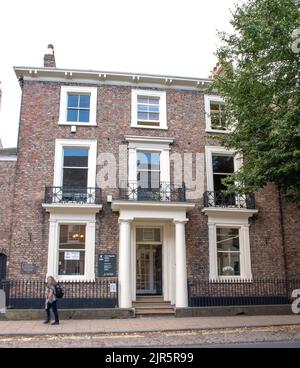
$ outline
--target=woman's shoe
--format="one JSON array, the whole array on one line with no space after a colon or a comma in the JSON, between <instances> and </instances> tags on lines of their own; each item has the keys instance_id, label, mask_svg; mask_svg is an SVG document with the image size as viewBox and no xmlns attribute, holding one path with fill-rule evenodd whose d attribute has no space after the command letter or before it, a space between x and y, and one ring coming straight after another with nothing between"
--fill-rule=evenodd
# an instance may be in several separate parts
<instances>
[{"instance_id":1,"label":"woman's shoe","mask_svg":"<svg viewBox=\"0 0 300 368\"><path fill-rule=\"evenodd\" d=\"M48 320L46 320L42 323L47 324L49 324L50 321Z\"/></svg>"},{"instance_id":2,"label":"woman's shoe","mask_svg":"<svg viewBox=\"0 0 300 368\"><path fill-rule=\"evenodd\" d=\"M50 324L52 325L59 325L59 322L55 321Z\"/></svg>"}]
</instances>

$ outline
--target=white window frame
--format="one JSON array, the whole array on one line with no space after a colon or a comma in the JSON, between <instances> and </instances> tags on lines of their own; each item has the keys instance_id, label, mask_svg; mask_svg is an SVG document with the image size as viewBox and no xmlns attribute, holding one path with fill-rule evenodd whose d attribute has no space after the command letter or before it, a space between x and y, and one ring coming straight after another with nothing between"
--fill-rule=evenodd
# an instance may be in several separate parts
<instances>
[{"instance_id":1,"label":"white window frame","mask_svg":"<svg viewBox=\"0 0 300 368\"><path fill-rule=\"evenodd\" d=\"M97 140L83 140L61 139L56 139L55 150L54 176L53 185L55 187L61 187L63 183L63 170L64 152L64 148L72 147L77 148L89 148L88 167L88 176L87 187L92 188L96 187L96 173L97 151Z\"/></svg>"},{"instance_id":2,"label":"white window frame","mask_svg":"<svg viewBox=\"0 0 300 368\"><path fill-rule=\"evenodd\" d=\"M170 183L170 146L174 141L173 139L144 137L131 137L127 136L126 139L129 143L128 150L129 148L128 161L128 182L137 182L137 152L141 151L144 152L156 152L160 153L160 183Z\"/></svg>"},{"instance_id":3,"label":"white window frame","mask_svg":"<svg viewBox=\"0 0 300 368\"><path fill-rule=\"evenodd\" d=\"M61 86L60 105L60 112L58 125L78 126L96 126L97 124L96 118L97 114L97 87L89 87L67 86ZM86 94L90 95L90 115L89 122L83 123L85 122L67 122L67 115L68 95L69 93L76 94Z\"/></svg>"},{"instance_id":4,"label":"white window frame","mask_svg":"<svg viewBox=\"0 0 300 368\"><path fill-rule=\"evenodd\" d=\"M207 186L207 190L213 192L214 190L213 166L213 155L233 156L234 158L234 171L236 172L242 167L243 163L242 157L236 154L234 151L226 149L227 148L216 146L206 146L205 148L206 162L206 166Z\"/></svg>"},{"instance_id":5,"label":"white window frame","mask_svg":"<svg viewBox=\"0 0 300 368\"><path fill-rule=\"evenodd\" d=\"M213 95L206 95L204 96L205 102L205 114L206 128L206 132L211 133L220 133L225 134L230 132L232 130L227 129L227 130L214 129L212 128L211 119L211 111L210 106L211 102L222 103L224 103L224 99L222 97Z\"/></svg>"},{"instance_id":6,"label":"white window frame","mask_svg":"<svg viewBox=\"0 0 300 368\"><path fill-rule=\"evenodd\" d=\"M148 129L168 130L167 121L167 115L166 96L166 92L164 91L141 90L138 89L132 89L132 106L131 111L132 109L131 127L135 128ZM159 106L159 115L160 117L159 122L159 126L144 126L138 124L138 113L137 109L138 101L138 96L153 97L159 97L160 101Z\"/></svg>"},{"instance_id":7,"label":"white window frame","mask_svg":"<svg viewBox=\"0 0 300 368\"><path fill-rule=\"evenodd\" d=\"M96 223L94 214L58 213L51 213L49 221L49 235L48 260L47 277L52 276L60 282L83 281L88 281L90 282L95 281L95 245ZM84 275L74 275L70 276L64 275L58 275L59 259L59 240L60 230L59 232L60 225L86 225L85 261Z\"/></svg>"},{"instance_id":8,"label":"white window frame","mask_svg":"<svg viewBox=\"0 0 300 368\"><path fill-rule=\"evenodd\" d=\"M209 277L211 282L226 281L236 281L245 280L251 282L252 278L250 244L249 229L248 216L240 216L240 214L235 215L226 213L221 215L222 216L209 217L209 256L210 262L209 266L210 270ZM222 276L218 274L217 233L217 228L227 228L232 228L239 229L240 260L240 276Z\"/></svg>"}]
</instances>

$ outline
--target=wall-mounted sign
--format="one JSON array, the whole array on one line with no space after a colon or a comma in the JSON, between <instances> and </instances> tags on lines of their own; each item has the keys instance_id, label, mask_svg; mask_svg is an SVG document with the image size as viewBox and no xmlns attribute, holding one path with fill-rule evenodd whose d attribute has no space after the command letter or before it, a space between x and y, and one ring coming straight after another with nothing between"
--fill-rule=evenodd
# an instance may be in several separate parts
<instances>
[{"instance_id":1,"label":"wall-mounted sign","mask_svg":"<svg viewBox=\"0 0 300 368\"><path fill-rule=\"evenodd\" d=\"M21 274L35 274L37 269L37 266L34 264L22 263L21 266Z\"/></svg>"},{"instance_id":2,"label":"wall-mounted sign","mask_svg":"<svg viewBox=\"0 0 300 368\"><path fill-rule=\"evenodd\" d=\"M98 276L101 277L115 277L116 275L116 255L110 254L100 254L98 260Z\"/></svg>"},{"instance_id":3,"label":"wall-mounted sign","mask_svg":"<svg viewBox=\"0 0 300 368\"><path fill-rule=\"evenodd\" d=\"M117 291L117 284L115 283L111 283L110 286L110 293L116 293Z\"/></svg>"},{"instance_id":4,"label":"wall-mounted sign","mask_svg":"<svg viewBox=\"0 0 300 368\"><path fill-rule=\"evenodd\" d=\"M65 252L64 255L64 260L77 261L81 260L80 259L80 252Z\"/></svg>"}]
</instances>

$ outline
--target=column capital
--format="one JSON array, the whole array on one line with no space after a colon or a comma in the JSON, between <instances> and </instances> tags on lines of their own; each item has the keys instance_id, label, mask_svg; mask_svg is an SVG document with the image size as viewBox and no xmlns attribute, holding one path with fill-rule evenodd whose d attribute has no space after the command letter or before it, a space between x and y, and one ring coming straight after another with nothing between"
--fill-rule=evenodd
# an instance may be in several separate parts
<instances>
[{"instance_id":1,"label":"column capital","mask_svg":"<svg viewBox=\"0 0 300 368\"><path fill-rule=\"evenodd\" d=\"M125 218L119 218L119 224L123 223L127 223L131 224L133 221L133 219Z\"/></svg>"},{"instance_id":2,"label":"column capital","mask_svg":"<svg viewBox=\"0 0 300 368\"><path fill-rule=\"evenodd\" d=\"M189 221L189 219L174 219L173 222L175 225L178 224L182 224L184 225L188 223Z\"/></svg>"}]
</instances>

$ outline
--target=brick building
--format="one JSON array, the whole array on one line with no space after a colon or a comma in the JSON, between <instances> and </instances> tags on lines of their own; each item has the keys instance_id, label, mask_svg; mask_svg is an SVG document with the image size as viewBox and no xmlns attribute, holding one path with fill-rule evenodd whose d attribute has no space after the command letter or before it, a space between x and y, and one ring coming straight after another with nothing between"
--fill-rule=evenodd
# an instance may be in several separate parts
<instances>
[{"instance_id":1,"label":"brick building","mask_svg":"<svg viewBox=\"0 0 300 368\"><path fill-rule=\"evenodd\" d=\"M115 260L119 286L119 307L129 309L139 295L157 295L179 308L187 306L187 280L191 278L232 282L262 278L300 277L299 263L300 259L299 239L300 217L296 206L282 202L274 185L270 184L254 196L225 196L221 179L229 175L241 165L241 159L218 145L210 134L226 134L222 112L223 100L217 96L205 94L211 79L203 79L65 69L56 68L53 46L49 45L43 68L15 67L15 72L22 89L22 97L18 144L18 150L0 150L0 205L2 276L11 279L40 279L50 274L62 281L93 281L104 275L112 276L109 269L100 269L104 256L112 268Z\"/></svg>"}]
</instances>

